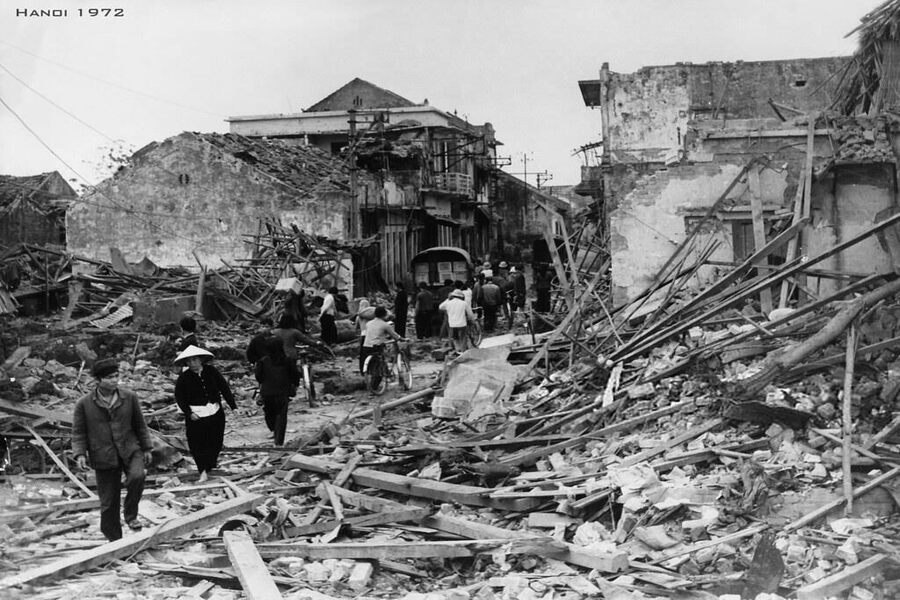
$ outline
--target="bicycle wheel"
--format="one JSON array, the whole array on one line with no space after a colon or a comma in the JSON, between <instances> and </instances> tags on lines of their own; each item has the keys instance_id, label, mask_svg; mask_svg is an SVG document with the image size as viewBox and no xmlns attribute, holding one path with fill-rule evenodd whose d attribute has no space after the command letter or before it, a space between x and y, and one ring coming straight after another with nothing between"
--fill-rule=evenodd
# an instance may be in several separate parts
<instances>
[{"instance_id":1,"label":"bicycle wheel","mask_svg":"<svg viewBox=\"0 0 900 600\"><path fill-rule=\"evenodd\" d=\"M315 403L316 396L312 370L308 363L304 363L302 366L302 375L304 390L308 401L311 405Z\"/></svg>"},{"instance_id":2,"label":"bicycle wheel","mask_svg":"<svg viewBox=\"0 0 900 600\"><path fill-rule=\"evenodd\" d=\"M397 361L397 371L399 383L404 390L409 390L412 386L412 375L409 362L402 352L398 354Z\"/></svg>"},{"instance_id":3,"label":"bicycle wheel","mask_svg":"<svg viewBox=\"0 0 900 600\"><path fill-rule=\"evenodd\" d=\"M380 358L375 355L371 355L367 360L364 367L364 377L367 390L376 395L382 394L385 390L387 382L383 375L382 362Z\"/></svg>"},{"instance_id":4,"label":"bicycle wheel","mask_svg":"<svg viewBox=\"0 0 900 600\"><path fill-rule=\"evenodd\" d=\"M483 330L479 321L474 321L468 324L466 332L470 347L477 348L483 339Z\"/></svg>"}]
</instances>

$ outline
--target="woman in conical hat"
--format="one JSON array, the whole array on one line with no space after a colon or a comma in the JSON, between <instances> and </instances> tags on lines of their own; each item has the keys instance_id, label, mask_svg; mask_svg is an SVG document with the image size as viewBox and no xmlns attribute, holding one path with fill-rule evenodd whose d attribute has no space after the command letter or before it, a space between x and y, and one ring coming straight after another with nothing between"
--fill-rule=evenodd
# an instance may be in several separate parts
<instances>
[{"instance_id":1,"label":"woman in conical hat","mask_svg":"<svg viewBox=\"0 0 900 600\"><path fill-rule=\"evenodd\" d=\"M180 373L175 386L175 400L185 417L188 446L200 474L199 481L204 483L208 478L209 471L217 467L217 461L224 442L225 417L222 403L223 399L232 410L236 410L236 404L228 383L219 371L208 362L213 357L212 353L204 349L191 345L184 349L175 359L175 364L188 366Z\"/></svg>"}]
</instances>

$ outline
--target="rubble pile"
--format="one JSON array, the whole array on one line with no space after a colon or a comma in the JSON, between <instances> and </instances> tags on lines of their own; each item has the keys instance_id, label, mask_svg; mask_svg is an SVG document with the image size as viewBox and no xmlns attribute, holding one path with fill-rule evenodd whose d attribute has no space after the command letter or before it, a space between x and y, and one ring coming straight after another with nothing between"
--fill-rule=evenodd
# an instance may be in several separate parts
<instances>
[{"instance_id":1,"label":"rubble pile","mask_svg":"<svg viewBox=\"0 0 900 600\"><path fill-rule=\"evenodd\" d=\"M363 268L371 262L371 241L348 247L338 247L291 227L265 220L256 235L246 237L255 250L249 258L218 269L203 269L198 273L181 268L162 269L145 257L139 263L128 263L118 250L112 248L110 263L69 254L55 247L19 244L0 253L0 314L16 314L24 302L32 301L33 305L23 314L37 314L40 309L66 308L61 315L64 328L69 329L93 321L100 321L98 327L106 327L133 316L138 311L137 319L166 322L171 319L158 319L159 300L172 301L171 314L184 312L177 298L199 298L211 315L221 318L256 318L271 317L281 308L276 296L275 284L282 278L297 277L302 287L313 290L324 289L354 276L347 266L352 255L354 264L363 266L357 276L364 289L383 290L386 286L372 269Z\"/></svg>"},{"instance_id":2,"label":"rubble pile","mask_svg":"<svg viewBox=\"0 0 900 600\"><path fill-rule=\"evenodd\" d=\"M833 159L835 164L864 163L868 164L881 162L894 164L895 158L889 137L889 131L896 127L900 117L890 114L882 114L872 117L865 117L861 116L827 119L827 123L833 128L831 136L835 144L835 155Z\"/></svg>"},{"instance_id":3,"label":"rubble pile","mask_svg":"<svg viewBox=\"0 0 900 600\"><path fill-rule=\"evenodd\" d=\"M677 274L696 271L687 261L672 261L654 293L665 300L644 311L649 295L618 309L608 308L592 286L602 285L602 271L571 277L561 322L553 332L535 337L510 335L512 346L470 351L445 363L441 377L420 380L419 391L386 403L379 428L351 391L330 399L324 420L309 424L283 449L249 439L254 383L238 349L253 331L236 325L207 325L204 338L237 394L242 413L234 417L223 474L196 485L174 406L167 345L172 334L136 330L127 320L108 326L101 337L88 322L59 339L54 329L28 335L2 367L7 382L19 392L2 404L4 436L24 473L8 475L2 523L11 542L4 550L0 587L35 598L123 596L233 598L258 586L271 586L287 598L543 598L548 597L695 598L822 597L850 592L853 598L889 598L896 589L897 528L892 487L900 471L899 420L891 410L900 386L895 310L889 303L898 281L887 275L861 278L831 296L768 316L749 310L744 300L816 265L818 256L757 274L754 256L702 292L688 292ZM82 367L100 352L118 356L126 385L136 388L158 440L141 516L155 525L112 544L103 544L96 527L96 501L80 475L66 473L68 412L86 382ZM860 363L848 398L845 394L845 333L850 326L858 332ZM342 380L352 379L353 357L319 366ZM848 406L855 421L851 446L844 445L842 413ZM465 410L443 413L450 392L468 396ZM862 235L866 238L895 223L893 217ZM849 480L852 499L840 489Z\"/></svg>"}]
</instances>

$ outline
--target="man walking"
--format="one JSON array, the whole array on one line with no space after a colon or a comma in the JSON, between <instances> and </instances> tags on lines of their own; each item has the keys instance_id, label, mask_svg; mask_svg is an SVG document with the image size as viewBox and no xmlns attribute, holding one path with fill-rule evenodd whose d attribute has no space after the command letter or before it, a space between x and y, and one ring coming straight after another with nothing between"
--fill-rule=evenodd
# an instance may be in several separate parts
<instances>
[{"instance_id":1,"label":"man walking","mask_svg":"<svg viewBox=\"0 0 900 600\"><path fill-rule=\"evenodd\" d=\"M440 304L439 309L446 314L449 328L449 333L455 350L460 353L467 350L468 340L466 335L468 323L475 320L475 315L465 299L464 293L460 290L455 290L450 294L449 298Z\"/></svg>"},{"instance_id":2,"label":"man walking","mask_svg":"<svg viewBox=\"0 0 900 600\"><path fill-rule=\"evenodd\" d=\"M499 286L491 279L486 277L485 282L481 289L482 301L484 312L484 330L487 332L493 332L496 327L498 310L502 303L502 292Z\"/></svg>"},{"instance_id":3,"label":"man walking","mask_svg":"<svg viewBox=\"0 0 900 600\"><path fill-rule=\"evenodd\" d=\"M101 517L101 532L110 542L122 538L120 511L121 478L124 471L126 477L125 486L124 519L130 529L139 531L142 527L138 517L138 507L144 489L145 465L150 465L152 445L136 394L132 391L118 386L116 379L118 364L113 358L96 361L91 371L97 382L95 388L76 402L72 428L73 455L79 468L83 470L89 462L95 470Z\"/></svg>"},{"instance_id":4,"label":"man walking","mask_svg":"<svg viewBox=\"0 0 900 600\"><path fill-rule=\"evenodd\" d=\"M432 321L434 309L434 298L425 282L419 282L419 291L416 295L414 309L414 316L417 338L421 340L432 337Z\"/></svg>"},{"instance_id":5,"label":"man walking","mask_svg":"<svg viewBox=\"0 0 900 600\"><path fill-rule=\"evenodd\" d=\"M325 295L320 314L321 338L324 343L330 346L336 344L338 336L336 326L337 307L336 302L336 297L338 293L338 289L332 286Z\"/></svg>"}]
</instances>

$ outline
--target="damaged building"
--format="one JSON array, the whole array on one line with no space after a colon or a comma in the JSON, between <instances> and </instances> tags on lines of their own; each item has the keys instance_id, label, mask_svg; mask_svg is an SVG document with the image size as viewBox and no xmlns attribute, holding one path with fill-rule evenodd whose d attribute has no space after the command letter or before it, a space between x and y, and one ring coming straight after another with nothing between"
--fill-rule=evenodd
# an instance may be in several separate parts
<instances>
[{"instance_id":1,"label":"damaged building","mask_svg":"<svg viewBox=\"0 0 900 600\"><path fill-rule=\"evenodd\" d=\"M65 212L69 203L76 199L76 192L56 170L46 173L30 176L16 176L0 175L0 238L8 245L19 243L44 244L65 244Z\"/></svg>"},{"instance_id":2,"label":"damaged building","mask_svg":"<svg viewBox=\"0 0 900 600\"><path fill-rule=\"evenodd\" d=\"M695 251L698 255L711 245L710 265L699 272L699 285L716 279L719 266L738 264L798 219L809 219L798 246L774 253L762 267L780 264L798 255L814 254L847 240L871 225L878 213L894 205L896 191L895 120L891 115L847 116L829 110L843 72L848 68L848 57L797 60L673 65L643 68L633 74L615 73L605 63L597 80L579 82L586 105L601 110L603 143L603 199L608 221L612 259L612 291L617 302L633 298L652 284L654 275L695 228L700 228ZM829 259L817 275L808 279L803 294L812 297L832 290L847 276L862 276L891 269L890 255L873 239Z\"/></svg>"},{"instance_id":3,"label":"damaged building","mask_svg":"<svg viewBox=\"0 0 900 600\"><path fill-rule=\"evenodd\" d=\"M374 194L363 193L359 206L359 235L380 237L383 275L387 281L397 281L407 275L411 258L424 249L436 246L459 246L474 256L510 258L543 236L544 223L564 223L569 205L498 169L497 141L492 124L474 125L456 115L430 106L427 100L418 104L357 77L299 114L239 116L229 118L232 132L250 137L277 138L291 144L315 146L331 152L378 179L379 187Z\"/></svg>"},{"instance_id":4,"label":"damaged building","mask_svg":"<svg viewBox=\"0 0 900 600\"><path fill-rule=\"evenodd\" d=\"M273 219L321 237L337 241L350 239L352 206L348 169L341 161L316 147L292 146L276 140L255 140L234 134L196 133L186 132L159 142L154 142L135 152L125 167L84 194L67 214L68 250L86 257L108 259L110 248L118 248L127 259L137 261L144 256L160 267L196 265L220 266L249 258L254 247L248 239L258 232L262 221ZM371 182L361 174L356 183L356 193L364 196Z\"/></svg>"}]
</instances>

